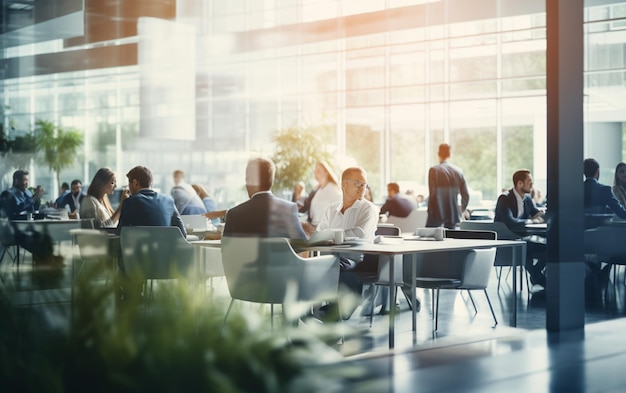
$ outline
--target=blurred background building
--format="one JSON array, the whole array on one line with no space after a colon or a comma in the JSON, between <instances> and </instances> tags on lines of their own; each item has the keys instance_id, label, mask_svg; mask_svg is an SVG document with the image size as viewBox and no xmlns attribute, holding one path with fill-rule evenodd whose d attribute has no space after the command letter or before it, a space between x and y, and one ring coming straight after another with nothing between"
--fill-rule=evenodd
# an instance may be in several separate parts
<instances>
[{"instance_id":1,"label":"blurred background building","mask_svg":"<svg viewBox=\"0 0 626 393\"><path fill-rule=\"evenodd\" d=\"M367 169L376 201L385 199L387 182L396 181L425 186L428 168L436 162L437 145L447 140L452 146L452 161L463 168L472 193L487 201L495 199L502 188L510 188L512 171L522 167L532 170L538 189L546 189L546 25L545 0L119 0L1 0L0 29L0 97L2 101L1 123L8 137L32 133L39 118L84 133L82 152L73 167L62 172L62 181L79 178L88 183L99 166L113 167L121 184L128 169L141 163L155 170L155 187L167 192L173 184L171 174L174 169L185 170L188 182L205 184L224 208L244 198L243 176L246 159L253 154L273 155L272 134L288 127L320 126L328 151L338 158L337 170L346 162L356 162ZM626 110L626 1L589 0L585 1L585 155L597 158L603 170L600 181L611 184L614 165L623 159ZM42 184L54 194L54 174L31 159L31 183ZM2 155L3 188L9 187L14 163L9 155Z\"/></svg>"}]
</instances>

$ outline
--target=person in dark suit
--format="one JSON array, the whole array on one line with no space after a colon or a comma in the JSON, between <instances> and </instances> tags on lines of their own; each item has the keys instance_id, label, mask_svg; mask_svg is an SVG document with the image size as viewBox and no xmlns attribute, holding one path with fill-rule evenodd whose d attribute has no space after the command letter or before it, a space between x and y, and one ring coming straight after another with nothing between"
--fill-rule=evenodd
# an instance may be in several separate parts
<instances>
[{"instance_id":1,"label":"person in dark suit","mask_svg":"<svg viewBox=\"0 0 626 393\"><path fill-rule=\"evenodd\" d=\"M411 212L417 208L417 200L407 198L400 194L400 189L398 184L392 182L387 185L388 194L388 198L381 208L380 210L380 214L385 214L389 216L402 217L407 217Z\"/></svg>"},{"instance_id":2,"label":"person in dark suit","mask_svg":"<svg viewBox=\"0 0 626 393\"><path fill-rule=\"evenodd\" d=\"M444 143L439 146L438 154L440 163L430 168L428 177L429 187L428 210L427 227L434 227L443 226L450 229L454 229L461 220L461 213L465 211L469 202L469 194L462 170L458 167L447 162L450 156L450 145ZM461 196L461 205L459 209L458 199L459 193Z\"/></svg>"},{"instance_id":3,"label":"person in dark suit","mask_svg":"<svg viewBox=\"0 0 626 393\"><path fill-rule=\"evenodd\" d=\"M306 235L298 218L298 207L295 203L275 197L270 190L273 184L275 173L275 165L270 159L258 157L250 160L247 165L246 172L246 188L250 199L227 211L225 218L224 236L248 236L271 237L284 237L292 239L306 239Z\"/></svg>"},{"instance_id":4,"label":"person in dark suit","mask_svg":"<svg viewBox=\"0 0 626 393\"><path fill-rule=\"evenodd\" d=\"M69 218L77 218L77 214L80 209L80 205L83 200L85 195L82 192L82 181L76 179L71 182L71 192L65 195L61 201L57 206L59 208L64 208L65 206L69 206Z\"/></svg>"},{"instance_id":5,"label":"person in dark suit","mask_svg":"<svg viewBox=\"0 0 626 393\"><path fill-rule=\"evenodd\" d=\"M530 195L533 183L532 177L530 171L523 169L515 172L513 176L513 188L503 193L498 197L495 214L494 221L499 222L504 222L507 228L523 237L525 234L525 225L532 223L539 223L543 222L543 212L536 207ZM546 256L546 247L544 243L532 241L526 238L527 244L527 258L525 264L526 269L530 276L531 283L540 285L545 288L546 280L543 270L546 264L545 260Z\"/></svg>"},{"instance_id":6,"label":"person in dark suit","mask_svg":"<svg viewBox=\"0 0 626 393\"><path fill-rule=\"evenodd\" d=\"M584 159L584 173L585 177L584 186L584 204L585 212L591 214L598 214L613 213L623 219L626 219L626 210L614 195L610 186L599 183L599 163L593 158Z\"/></svg>"},{"instance_id":7,"label":"person in dark suit","mask_svg":"<svg viewBox=\"0 0 626 393\"><path fill-rule=\"evenodd\" d=\"M183 237L187 237L185 226L175 205L174 201L171 197L157 192L151 188L153 180L152 172L149 168L142 166L136 166L128 172L127 177L131 196L125 200L122 206L119 221L117 228L117 233L120 234L122 226L177 226L180 230Z\"/></svg>"}]
</instances>

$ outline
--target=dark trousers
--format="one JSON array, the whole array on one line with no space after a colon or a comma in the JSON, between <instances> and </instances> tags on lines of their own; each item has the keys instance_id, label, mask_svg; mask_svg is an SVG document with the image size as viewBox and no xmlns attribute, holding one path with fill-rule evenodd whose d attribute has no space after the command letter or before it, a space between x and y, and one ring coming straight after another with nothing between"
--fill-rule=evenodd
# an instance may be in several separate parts
<instances>
[{"instance_id":1,"label":"dark trousers","mask_svg":"<svg viewBox=\"0 0 626 393\"><path fill-rule=\"evenodd\" d=\"M541 285L545 287L546 283L546 278L543 271L546 266L546 244L527 240L527 255L525 263L525 267L530 276L531 283Z\"/></svg>"}]
</instances>

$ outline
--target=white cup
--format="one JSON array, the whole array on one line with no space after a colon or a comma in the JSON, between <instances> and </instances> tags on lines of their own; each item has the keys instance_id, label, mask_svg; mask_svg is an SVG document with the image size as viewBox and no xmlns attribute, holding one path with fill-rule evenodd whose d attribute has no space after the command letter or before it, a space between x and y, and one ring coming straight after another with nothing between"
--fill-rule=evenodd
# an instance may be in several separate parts
<instances>
[{"instance_id":1,"label":"white cup","mask_svg":"<svg viewBox=\"0 0 626 393\"><path fill-rule=\"evenodd\" d=\"M333 240L335 244L342 244L344 241L344 231L341 229L333 229L334 236Z\"/></svg>"}]
</instances>

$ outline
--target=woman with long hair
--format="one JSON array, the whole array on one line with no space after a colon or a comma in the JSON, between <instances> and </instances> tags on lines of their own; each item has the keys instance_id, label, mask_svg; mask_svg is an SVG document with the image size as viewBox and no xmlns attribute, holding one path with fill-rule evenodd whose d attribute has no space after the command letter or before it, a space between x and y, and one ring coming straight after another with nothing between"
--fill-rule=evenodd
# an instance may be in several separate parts
<instances>
[{"instance_id":1,"label":"woman with long hair","mask_svg":"<svg viewBox=\"0 0 626 393\"><path fill-rule=\"evenodd\" d=\"M124 191L121 196L119 206L114 211L109 200L109 195L112 195L117 185L114 172L108 167L98 169L90 184L85 197L80 207L80 218L93 219L95 228L108 227L113 227L117 226L121 209L122 203L129 195L128 190Z\"/></svg>"},{"instance_id":2,"label":"woman with long hair","mask_svg":"<svg viewBox=\"0 0 626 393\"><path fill-rule=\"evenodd\" d=\"M309 195L309 199L305 204L308 208L308 220L311 225L303 225L307 233L312 233L322 218L326 209L333 203L342 201L342 193L341 188L333 171L327 163L320 161L316 163L314 170L314 176L318 184Z\"/></svg>"},{"instance_id":3,"label":"woman with long hair","mask_svg":"<svg viewBox=\"0 0 626 393\"><path fill-rule=\"evenodd\" d=\"M621 162L617 164L615 169L614 180L612 190L615 196L622 205L622 206L626 207L626 163Z\"/></svg>"}]
</instances>

